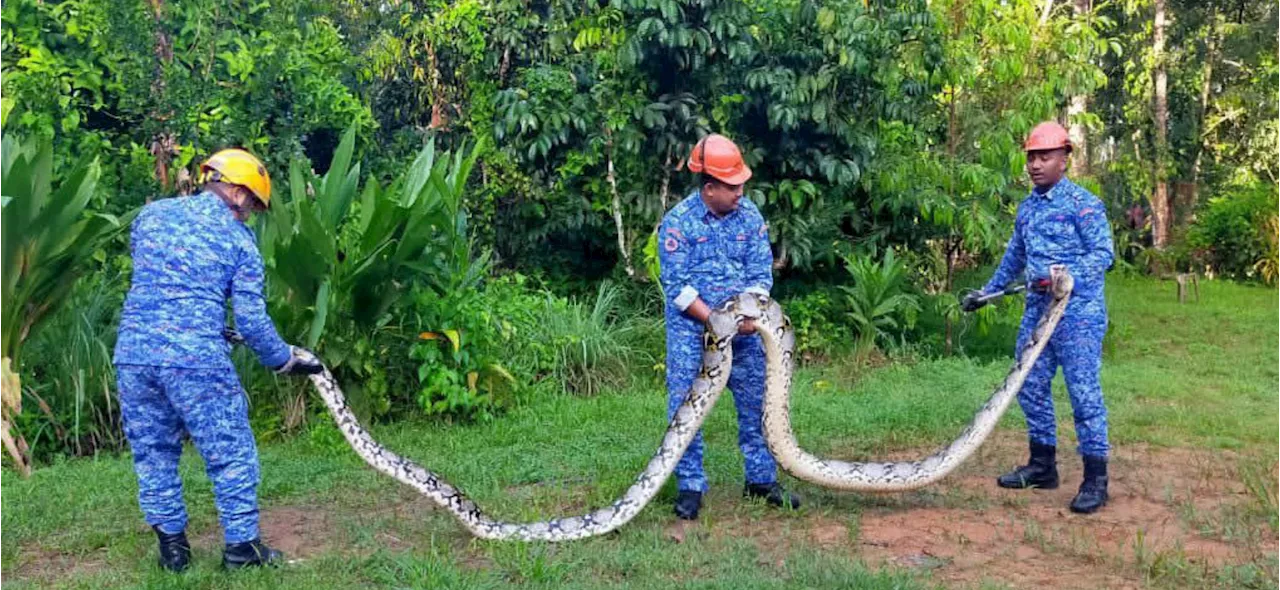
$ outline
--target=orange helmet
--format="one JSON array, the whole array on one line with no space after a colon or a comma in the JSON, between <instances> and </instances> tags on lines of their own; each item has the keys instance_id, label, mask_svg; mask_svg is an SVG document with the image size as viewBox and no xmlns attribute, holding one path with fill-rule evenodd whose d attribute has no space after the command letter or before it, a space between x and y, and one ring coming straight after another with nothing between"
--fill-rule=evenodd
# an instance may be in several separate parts
<instances>
[{"instance_id":1,"label":"orange helmet","mask_svg":"<svg viewBox=\"0 0 1280 590\"><path fill-rule=\"evenodd\" d=\"M729 185L741 185L751 178L753 172L746 166L739 149L730 139L718 134L712 134L705 137L695 144L688 158L689 171L696 173L705 173Z\"/></svg>"},{"instance_id":2,"label":"orange helmet","mask_svg":"<svg viewBox=\"0 0 1280 590\"><path fill-rule=\"evenodd\" d=\"M239 149L224 149L214 154L200 166L200 183L216 181L243 186L249 190L266 206L270 205L271 187L270 178L263 164L249 152Z\"/></svg>"},{"instance_id":3,"label":"orange helmet","mask_svg":"<svg viewBox=\"0 0 1280 590\"><path fill-rule=\"evenodd\" d=\"M1048 121L1039 124L1033 128L1024 143L1024 151L1052 150L1072 147L1067 130L1055 121Z\"/></svg>"}]
</instances>

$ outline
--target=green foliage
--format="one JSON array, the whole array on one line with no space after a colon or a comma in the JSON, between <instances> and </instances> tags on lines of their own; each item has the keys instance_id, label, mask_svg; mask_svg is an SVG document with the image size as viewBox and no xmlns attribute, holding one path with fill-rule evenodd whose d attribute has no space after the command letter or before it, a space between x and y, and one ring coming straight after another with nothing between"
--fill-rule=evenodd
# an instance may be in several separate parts
<instances>
[{"instance_id":1,"label":"green foliage","mask_svg":"<svg viewBox=\"0 0 1280 590\"><path fill-rule=\"evenodd\" d=\"M906 282L908 274L906 266L898 260L891 249L885 250L882 260L876 260L867 256L851 256L845 258L845 267L852 279L852 285L839 287L844 294L846 307L844 314L853 328L857 338L859 352L863 354L869 353L879 341L884 341L903 330L913 327L918 313L921 309L918 297L908 292L909 286Z\"/></svg>"},{"instance_id":2,"label":"green foliage","mask_svg":"<svg viewBox=\"0 0 1280 590\"><path fill-rule=\"evenodd\" d=\"M34 137L25 140L6 134L3 140L3 293L3 356L20 363L21 346L66 299L75 283L88 268L97 251L132 219L132 213L122 218L91 211L87 206L96 189L99 173L97 160L78 163L69 169L55 171L51 143L48 138Z\"/></svg>"},{"instance_id":3,"label":"green foliage","mask_svg":"<svg viewBox=\"0 0 1280 590\"><path fill-rule=\"evenodd\" d=\"M844 302L832 289L816 289L801 296L792 298L784 302L784 308L793 325L796 336L796 348L795 353L800 362L807 364L820 361L830 356L848 351L853 339L853 332L848 323L840 321L846 317L841 312Z\"/></svg>"},{"instance_id":4,"label":"green foliage","mask_svg":"<svg viewBox=\"0 0 1280 590\"><path fill-rule=\"evenodd\" d=\"M423 331L409 356L419 362L420 386L417 403L427 414L447 414L467 418L488 419L520 398L522 393L553 389L589 396L628 385L632 371L653 363L653 355L642 343L646 334L660 327L627 314L622 305L622 293L619 287L603 283L592 302L573 301L536 288L526 277L518 274L500 277L479 286L445 295L426 289L415 292L414 314Z\"/></svg>"},{"instance_id":5,"label":"green foliage","mask_svg":"<svg viewBox=\"0 0 1280 590\"><path fill-rule=\"evenodd\" d=\"M1189 246L1197 251L1197 257L1203 259L1207 269L1219 275L1242 280L1261 280L1269 284L1274 283L1276 263L1276 212L1279 207L1276 185L1254 184L1210 199L1200 213L1196 222L1190 229L1187 238Z\"/></svg>"},{"instance_id":6,"label":"green foliage","mask_svg":"<svg viewBox=\"0 0 1280 590\"><path fill-rule=\"evenodd\" d=\"M1261 257L1253 264L1258 276L1264 283L1274 285L1280 276L1280 217L1274 214L1258 225L1258 231L1264 237L1266 246Z\"/></svg>"},{"instance_id":7,"label":"green foliage","mask_svg":"<svg viewBox=\"0 0 1280 590\"><path fill-rule=\"evenodd\" d=\"M409 352L410 358L418 362L418 380L417 406L426 414L452 415L468 419L492 419L495 411L511 401L505 394L511 393L517 383L499 361L504 349L505 339L500 318L490 305L491 300L473 286L444 294L425 287L414 292L414 317L423 330Z\"/></svg>"},{"instance_id":8,"label":"green foliage","mask_svg":"<svg viewBox=\"0 0 1280 590\"><path fill-rule=\"evenodd\" d=\"M312 179L298 160L290 167L290 200L275 208L265 221L262 239L264 255L276 281L278 297L273 299L273 315L290 334L318 351L339 374L364 391L366 409L375 416L389 412L393 404L388 386L404 382L382 368L388 349L422 331L461 330L460 320L484 326L486 319L456 314L478 312L467 299L487 270L487 256L474 256L463 201L464 188L480 150L436 153L434 142L428 142L402 176L386 187L371 177L357 198L361 165L354 160L355 127L346 132L325 175ZM417 371L418 379L428 391L455 391L464 383L473 390L475 378L467 376L484 368L486 377L494 373L487 362L473 367L473 359L458 357L453 360L468 370L448 382L439 374ZM416 325L405 326L405 318L393 309L416 284ZM472 414L474 404L461 402L437 404L438 400L420 403L428 412ZM434 311L423 308L426 301L444 301L443 307ZM422 361L440 360L414 346ZM456 341L454 353L464 354Z\"/></svg>"},{"instance_id":9,"label":"green foliage","mask_svg":"<svg viewBox=\"0 0 1280 590\"><path fill-rule=\"evenodd\" d=\"M302 0L285 0L271 3L237 0L214 7L204 3L183 0L155 3L142 0L72 0L53 2L8 1L3 8L3 92L12 111L6 115L6 124L25 133L55 138L55 158L60 161L102 156L105 200L116 213L174 189L184 169L194 177L193 156L231 145L243 146L263 156L272 173L284 173L283 163L306 150L322 154L333 149L324 137L350 125L372 130L371 112L353 87L358 61L336 21L344 16L336 3L326 6Z\"/></svg>"}]
</instances>

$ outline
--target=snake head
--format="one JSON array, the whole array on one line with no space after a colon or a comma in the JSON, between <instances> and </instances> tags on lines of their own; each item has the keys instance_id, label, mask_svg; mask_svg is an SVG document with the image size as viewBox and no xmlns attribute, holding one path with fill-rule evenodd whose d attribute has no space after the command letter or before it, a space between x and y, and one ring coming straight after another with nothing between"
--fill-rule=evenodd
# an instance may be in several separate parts
<instances>
[{"instance_id":1,"label":"snake head","mask_svg":"<svg viewBox=\"0 0 1280 590\"><path fill-rule=\"evenodd\" d=\"M713 340L720 340L733 337L737 332L740 319L735 312L733 299L711 313L706 322L708 334Z\"/></svg>"},{"instance_id":2,"label":"snake head","mask_svg":"<svg viewBox=\"0 0 1280 590\"><path fill-rule=\"evenodd\" d=\"M1056 264L1050 266L1050 279L1052 283L1051 289L1055 299L1060 299L1066 296L1072 292L1075 281L1065 265Z\"/></svg>"},{"instance_id":3,"label":"snake head","mask_svg":"<svg viewBox=\"0 0 1280 590\"><path fill-rule=\"evenodd\" d=\"M736 336L740 324L747 320L755 320L764 317L769 300L766 296L753 293L741 293L728 300L711 314L707 321L707 325L713 337L717 339Z\"/></svg>"}]
</instances>

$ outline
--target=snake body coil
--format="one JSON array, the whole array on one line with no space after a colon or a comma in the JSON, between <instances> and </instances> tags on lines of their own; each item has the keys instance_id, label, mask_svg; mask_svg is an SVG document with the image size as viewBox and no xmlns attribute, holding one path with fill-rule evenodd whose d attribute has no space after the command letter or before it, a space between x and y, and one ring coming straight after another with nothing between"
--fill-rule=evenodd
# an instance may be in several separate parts
<instances>
[{"instance_id":1,"label":"snake body coil","mask_svg":"<svg viewBox=\"0 0 1280 590\"><path fill-rule=\"evenodd\" d=\"M767 379L763 419L765 435L771 453L786 471L799 479L830 488L853 491L902 491L923 487L944 477L964 461L984 442L1016 395L1064 314L1073 286L1072 276L1060 265L1051 268L1051 301L1002 384L979 410L972 421L953 442L928 457L914 461L892 462L852 462L814 457L799 447L791 427L789 399L793 360L794 332L779 306L774 302L766 308L765 317L758 321L766 355Z\"/></svg>"},{"instance_id":2,"label":"snake body coil","mask_svg":"<svg viewBox=\"0 0 1280 590\"><path fill-rule=\"evenodd\" d=\"M982 444L1017 391L1062 316L1071 290L1071 278L1063 269L1054 268L1054 299L1005 381L956 441L937 453L919 461L894 463L853 463L815 458L798 447L791 429L789 414L789 393L795 336L778 303L754 294L740 294L712 313L708 320L701 371L672 420L657 450L630 488L614 503L584 515L526 523L502 522L489 517L468 497L435 473L383 447L361 426L328 368L310 378L346 440L363 460L379 471L411 487L450 512L471 534L484 539L531 541L566 541L604 534L630 521L657 493L696 434L725 387L732 364L732 341L742 320L756 319L766 352L767 372L764 430L771 451L782 467L800 479L837 489L890 491L918 488L944 476Z\"/></svg>"}]
</instances>

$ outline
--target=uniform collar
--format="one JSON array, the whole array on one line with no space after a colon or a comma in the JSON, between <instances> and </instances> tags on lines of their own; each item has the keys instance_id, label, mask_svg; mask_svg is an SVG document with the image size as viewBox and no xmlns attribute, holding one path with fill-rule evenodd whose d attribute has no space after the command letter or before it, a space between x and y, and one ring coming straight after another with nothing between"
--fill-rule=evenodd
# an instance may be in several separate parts
<instances>
[{"instance_id":1,"label":"uniform collar","mask_svg":"<svg viewBox=\"0 0 1280 590\"><path fill-rule=\"evenodd\" d=\"M718 216L707 207L701 195L700 189L696 189L692 194L693 200L692 211L697 218L704 221L727 220L738 214L742 209L742 204L740 203L738 208L723 216Z\"/></svg>"},{"instance_id":2,"label":"uniform collar","mask_svg":"<svg viewBox=\"0 0 1280 590\"><path fill-rule=\"evenodd\" d=\"M1032 194L1040 197L1046 200L1052 201L1055 195L1061 194L1063 191L1068 190L1072 183L1065 175L1054 186L1041 193L1038 187L1032 189Z\"/></svg>"}]
</instances>

